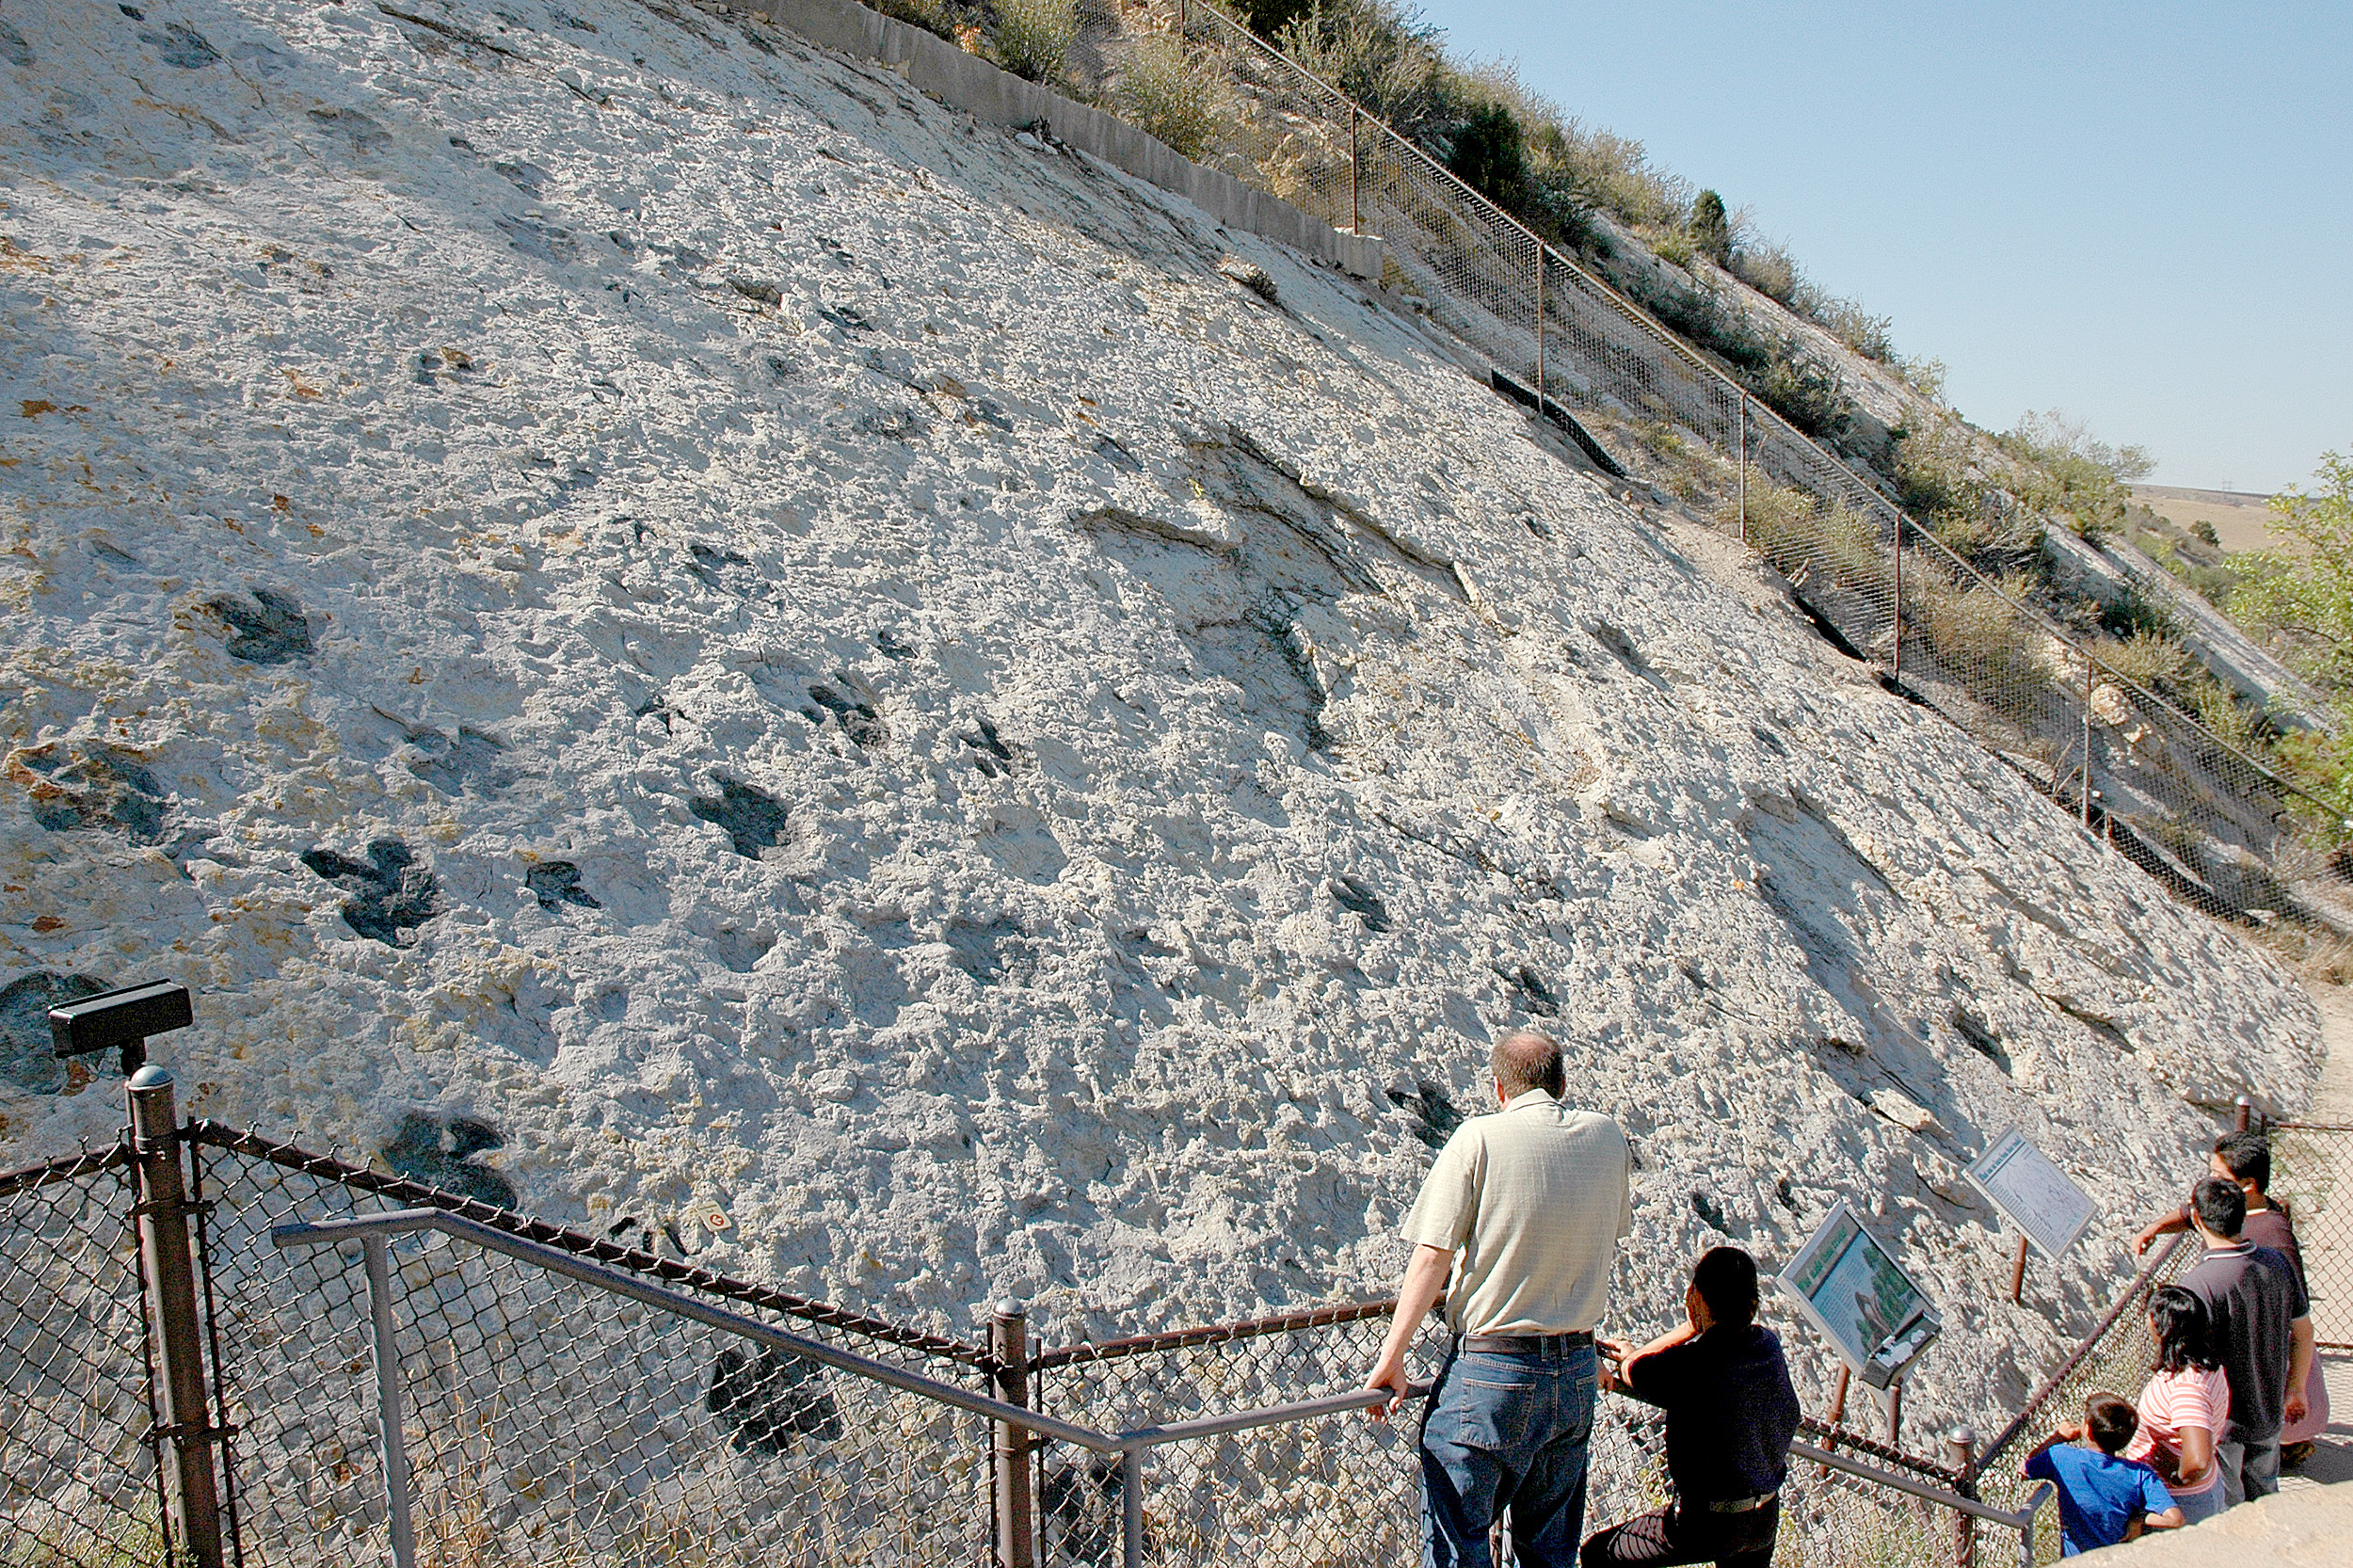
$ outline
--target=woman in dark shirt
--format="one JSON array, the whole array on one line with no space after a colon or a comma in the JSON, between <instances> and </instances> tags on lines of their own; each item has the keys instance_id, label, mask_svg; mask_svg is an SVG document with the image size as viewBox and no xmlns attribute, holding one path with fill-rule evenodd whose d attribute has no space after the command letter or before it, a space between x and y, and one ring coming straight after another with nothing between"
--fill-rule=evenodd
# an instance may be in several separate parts
<instances>
[{"instance_id":1,"label":"woman in dark shirt","mask_svg":"<svg viewBox=\"0 0 2353 1568\"><path fill-rule=\"evenodd\" d=\"M1753 1321L1759 1299L1757 1266L1747 1252L1729 1246L1713 1249L1700 1259L1685 1297L1687 1323L1636 1351L1621 1341L1601 1340L1604 1355L1618 1366L1604 1372L1605 1386L1623 1390L1666 1410L1668 1466L1676 1499L1671 1506L1606 1529L1585 1542L1580 1558L1586 1568L1717 1562L1726 1568L1767 1568L1778 1527L1778 1492L1800 1419L1799 1406L1777 1335Z\"/></svg>"}]
</instances>

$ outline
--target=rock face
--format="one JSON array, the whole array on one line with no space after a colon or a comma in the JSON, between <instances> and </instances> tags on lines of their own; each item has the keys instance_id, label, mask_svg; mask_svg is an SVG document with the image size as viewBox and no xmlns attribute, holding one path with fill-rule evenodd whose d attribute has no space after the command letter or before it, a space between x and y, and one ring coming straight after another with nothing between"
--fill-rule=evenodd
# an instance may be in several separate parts
<instances>
[{"instance_id":1,"label":"rock face","mask_svg":"<svg viewBox=\"0 0 2353 1568\"><path fill-rule=\"evenodd\" d=\"M1864 680L1721 538L1623 507L1420 328L1349 284L1034 137L1006 137L762 25L623 0L444 9L170 0L145 9L19 9L0 75L0 637L3 1160L29 1160L118 1125L118 1093L42 1056L45 999L149 976L194 984L200 1026L160 1044L194 1109L600 1229L626 1219L723 1267L964 1331L987 1297L1028 1296L1055 1337L1385 1290L1401 1256L1390 1234L1445 1132L1484 1104L1487 1040L1529 1021L1570 1042L1574 1097L1624 1118L1640 1150L1640 1227L1618 1297L1630 1327L1658 1320L1691 1254L1728 1236L1779 1260L1839 1196L1856 1199L1942 1300L1956 1351L1930 1354L1913 1407L1983 1416L2022 1389L2126 1266L2106 1234L2041 1279L2057 1310L1997 1305L2008 1251L1959 1169L2015 1124L2121 1212L2172 1190L2232 1095L2300 1102L2318 1049L2312 1007L2265 959L2177 906L1964 737Z\"/></svg>"}]
</instances>

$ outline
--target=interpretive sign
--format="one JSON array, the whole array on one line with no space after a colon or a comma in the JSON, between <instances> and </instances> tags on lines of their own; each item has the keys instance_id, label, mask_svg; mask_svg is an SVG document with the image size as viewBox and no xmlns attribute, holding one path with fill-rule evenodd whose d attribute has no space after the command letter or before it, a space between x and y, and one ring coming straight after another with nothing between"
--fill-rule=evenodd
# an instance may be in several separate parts
<instances>
[{"instance_id":1,"label":"interpretive sign","mask_svg":"<svg viewBox=\"0 0 2353 1568\"><path fill-rule=\"evenodd\" d=\"M2050 1258L2057 1259L2077 1241L2098 1213L2090 1198L2021 1134L2013 1129L1993 1143L1965 1173L1968 1181L2028 1240Z\"/></svg>"},{"instance_id":2,"label":"interpretive sign","mask_svg":"<svg viewBox=\"0 0 2353 1568\"><path fill-rule=\"evenodd\" d=\"M1927 1298L1888 1252L1863 1226L1857 1214L1842 1200L1776 1281L1867 1385L1883 1388L1901 1375L1941 1329L1941 1320Z\"/></svg>"}]
</instances>

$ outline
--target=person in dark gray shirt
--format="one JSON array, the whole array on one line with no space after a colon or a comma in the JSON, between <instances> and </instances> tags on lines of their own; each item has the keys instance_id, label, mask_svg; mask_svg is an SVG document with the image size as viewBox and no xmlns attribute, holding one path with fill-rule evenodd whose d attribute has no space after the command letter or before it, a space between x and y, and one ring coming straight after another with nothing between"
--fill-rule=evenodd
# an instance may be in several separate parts
<instances>
[{"instance_id":1,"label":"person in dark gray shirt","mask_svg":"<svg viewBox=\"0 0 2353 1568\"><path fill-rule=\"evenodd\" d=\"M2254 1246L2242 1235L2246 1215L2246 1196L2235 1183L2210 1177L2200 1182L2191 1196L2191 1219L2206 1249L2204 1257L2178 1282L2206 1304L2213 1348L2220 1359L2232 1399L2229 1416L2216 1445L2225 1508L2276 1492L2281 1426L2305 1415L2305 1388L2314 1344L2308 1302L2298 1272L2285 1256L2272 1249Z\"/></svg>"},{"instance_id":2,"label":"person in dark gray shirt","mask_svg":"<svg viewBox=\"0 0 2353 1568\"><path fill-rule=\"evenodd\" d=\"M1673 1505L1602 1531L1583 1544L1582 1568L1651 1568L1713 1561L1730 1568L1764 1568L1770 1560L1778 1525L1778 1490L1785 1476L1787 1451L1800 1425L1800 1409L1777 1335L1753 1321L1760 1296L1754 1259L1739 1248L1713 1248L1699 1260L1686 1293L1687 1323L1637 1351L1618 1341L1603 1341L1604 1352L1620 1365L1606 1382L1666 1411L1667 1460L1675 1497Z\"/></svg>"}]
</instances>

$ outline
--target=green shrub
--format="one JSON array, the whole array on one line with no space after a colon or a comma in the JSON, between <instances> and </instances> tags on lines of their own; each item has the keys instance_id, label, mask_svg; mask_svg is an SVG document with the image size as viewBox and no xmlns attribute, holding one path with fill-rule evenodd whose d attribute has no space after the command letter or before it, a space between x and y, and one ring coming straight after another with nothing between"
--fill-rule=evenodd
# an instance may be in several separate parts
<instances>
[{"instance_id":1,"label":"green shrub","mask_svg":"<svg viewBox=\"0 0 2353 1568\"><path fill-rule=\"evenodd\" d=\"M2094 649L2096 656L2114 672L2152 691L2169 691L2189 676L2195 666L2189 651L2174 638L2160 632L2137 632L2121 639L2102 641Z\"/></svg>"},{"instance_id":2,"label":"green shrub","mask_svg":"<svg viewBox=\"0 0 2353 1568\"><path fill-rule=\"evenodd\" d=\"M1786 578L1824 578L1845 589L1872 592L1883 591L1891 580L1892 562L1886 543L1873 520L1840 503L1825 507L1812 495L1766 481L1752 468L1746 501L1747 535L1750 545ZM1729 528L1737 523L1738 502L1719 507L1718 524Z\"/></svg>"},{"instance_id":3,"label":"green shrub","mask_svg":"<svg viewBox=\"0 0 2353 1568\"><path fill-rule=\"evenodd\" d=\"M1893 364L1896 359L1891 335L1893 317L1873 315L1859 302L1849 298L1820 295L1809 302L1804 313L1828 330L1851 351L1879 362Z\"/></svg>"},{"instance_id":4,"label":"green shrub","mask_svg":"<svg viewBox=\"0 0 2353 1568\"><path fill-rule=\"evenodd\" d=\"M1223 74L1207 61L1191 55L1177 37L1156 33L1138 41L1128 58L1113 95L1120 116L1187 158L1198 160L1216 149L1230 104Z\"/></svg>"},{"instance_id":5,"label":"green shrub","mask_svg":"<svg viewBox=\"0 0 2353 1568\"><path fill-rule=\"evenodd\" d=\"M1686 232L1689 248L1721 266L1729 265L1733 235L1731 226L1721 196L1711 188L1701 191L1693 200L1690 218Z\"/></svg>"},{"instance_id":6,"label":"green shrub","mask_svg":"<svg viewBox=\"0 0 2353 1568\"><path fill-rule=\"evenodd\" d=\"M1939 665L1976 697L2007 717L2028 724L2038 718L2051 693L2052 676L2040 655L2041 635L2002 595L1985 586L1958 587L1937 577L1924 582L1915 577L1907 580L1906 603L1908 624L1923 638ZM2012 581L2009 585L2015 595L2023 596L2032 584Z\"/></svg>"},{"instance_id":7,"label":"green shrub","mask_svg":"<svg viewBox=\"0 0 2353 1568\"><path fill-rule=\"evenodd\" d=\"M1902 382L1917 394L1932 403L1940 405L1944 402L1947 367L1941 360L1928 357L1897 358L1892 363Z\"/></svg>"},{"instance_id":8,"label":"green shrub","mask_svg":"<svg viewBox=\"0 0 2353 1568\"><path fill-rule=\"evenodd\" d=\"M1676 231L1662 234L1652 247L1653 250L1660 259L1679 267L1689 268L1694 261L1702 252L1692 235L1686 232Z\"/></svg>"},{"instance_id":9,"label":"green shrub","mask_svg":"<svg viewBox=\"0 0 2353 1568\"><path fill-rule=\"evenodd\" d=\"M1437 31L1385 0L1332 0L1331 5L1317 3L1288 22L1273 40L1302 67L1341 91L1402 136L1428 150L1457 122L1463 84L1461 76L1446 68L1436 46Z\"/></svg>"},{"instance_id":10,"label":"green shrub","mask_svg":"<svg viewBox=\"0 0 2353 1568\"><path fill-rule=\"evenodd\" d=\"M1497 103L1476 107L1455 136L1446 161L1449 171L1510 213L1522 208L1529 177L1521 125L1509 109Z\"/></svg>"},{"instance_id":11,"label":"green shrub","mask_svg":"<svg viewBox=\"0 0 2353 1568\"><path fill-rule=\"evenodd\" d=\"M867 0L873 8L888 16L921 28L950 41L954 41L953 31L956 20L938 0Z\"/></svg>"},{"instance_id":12,"label":"green shrub","mask_svg":"<svg viewBox=\"0 0 2353 1568\"><path fill-rule=\"evenodd\" d=\"M1286 28L1316 9L1315 0L1240 0L1234 8L1246 26L1260 38L1272 41L1277 40Z\"/></svg>"},{"instance_id":13,"label":"green shrub","mask_svg":"<svg viewBox=\"0 0 2353 1568\"><path fill-rule=\"evenodd\" d=\"M996 0L997 24L993 40L996 58L1005 69L1030 81L1051 84L1061 77L1068 51L1080 29L1076 0Z\"/></svg>"},{"instance_id":14,"label":"green shrub","mask_svg":"<svg viewBox=\"0 0 2353 1568\"><path fill-rule=\"evenodd\" d=\"M1816 440L1836 444L1852 431L1854 409L1834 369L1813 359L1794 338L1782 341L1751 388L1800 430Z\"/></svg>"},{"instance_id":15,"label":"green shrub","mask_svg":"<svg viewBox=\"0 0 2353 1568\"><path fill-rule=\"evenodd\" d=\"M2129 638L2153 635L2160 638L2177 635L2179 629L2169 597L2153 585L2132 579L2116 600L2100 604L2097 618L2102 628L2115 637Z\"/></svg>"},{"instance_id":16,"label":"green shrub","mask_svg":"<svg viewBox=\"0 0 2353 1568\"><path fill-rule=\"evenodd\" d=\"M1801 274L1785 246L1775 241L1761 240L1741 245L1732 255L1731 269L1740 280L1786 307L1791 304L1801 281Z\"/></svg>"}]
</instances>

